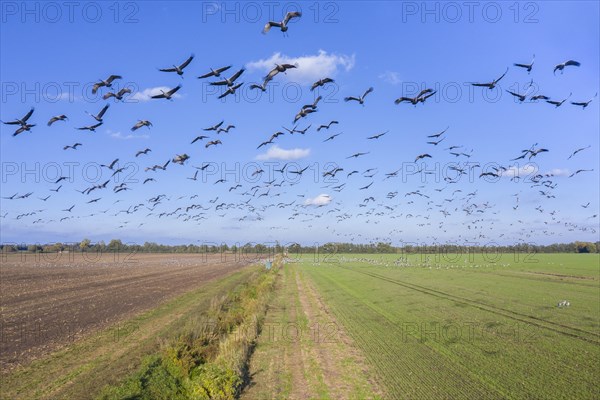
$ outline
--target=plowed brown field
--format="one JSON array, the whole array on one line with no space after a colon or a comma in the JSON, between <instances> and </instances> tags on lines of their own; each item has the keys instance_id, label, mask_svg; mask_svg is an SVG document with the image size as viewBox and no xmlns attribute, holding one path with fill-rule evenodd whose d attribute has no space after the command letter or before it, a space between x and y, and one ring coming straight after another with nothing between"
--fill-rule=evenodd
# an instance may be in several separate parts
<instances>
[{"instance_id":1,"label":"plowed brown field","mask_svg":"<svg viewBox=\"0 0 600 400\"><path fill-rule=\"evenodd\" d=\"M0 266L0 368L5 372L62 347L85 335L118 322L140 312L150 309L171 298L234 271L255 260L248 256L241 260L236 260L231 256L195 254L145 254L125 255L105 254L99 257L77 253L46 256L27 254L4 256Z\"/></svg>"}]
</instances>

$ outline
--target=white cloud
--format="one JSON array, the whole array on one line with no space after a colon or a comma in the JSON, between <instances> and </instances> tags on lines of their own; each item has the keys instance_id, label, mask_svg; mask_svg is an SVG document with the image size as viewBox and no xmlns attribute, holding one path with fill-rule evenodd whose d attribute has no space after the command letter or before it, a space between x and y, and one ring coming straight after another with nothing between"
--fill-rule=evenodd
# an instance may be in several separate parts
<instances>
[{"instance_id":1,"label":"white cloud","mask_svg":"<svg viewBox=\"0 0 600 400\"><path fill-rule=\"evenodd\" d=\"M379 78L390 84L395 85L396 85L402 82L399 76L398 72L391 71L387 71L379 75Z\"/></svg>"},{"instance_id":2,"label":"white cloud","mask_svg":"<svg viewBox=\"0 0 600 400\"><path fill-rule=\"evenodd\" d=\"M310 149L295 148L287 150L283 149L276 145L273 145L268 149L266 153L261 154L256 157L257 160L271 160L275 159L280 160L295 160L300 159L306 157L310 155Z\"/></svg>"},{"instance_id":3,"label":"white cloud","mask_svg":"<svg viewBox=\"0 0 600 400\"><path fill-rule=\"evenodd\" d=\"M131 134L123 135L120 131L116 132L110 131L112 130L107 130L107 134L109 134L112 138L124 140L137 139L148 139L149 135L145 134L141 135L137 135Z\"/></svg>"},{"instance_id":4,"label":"white cloud","mask_svg":"<svg viewBox=\"0 0 600 400\"><path fill-rule=\"evenodd\" d=\"M551 170L546 172L546 174L552 175L555 176L560 176L564 177L567 176L567 178L570 174L570 171L567 169L555 168Z\"/></svg>"},{"instance_id":5,"label":"white cloud","mask_svg":"<svg viewBox=\"0 0 600 400\"><path fill-rule=\"evenodd\" d=\"M141 101L147 101L151 99L151 96L161 94L161 90L162 91L166 92L172 89L172 88L164 86L149 88L142 90L144 91L134 93L130 98L134 100ZM176 98L181 98L181 95L178 93L176 93L171 97Z\"/></svg>"},{"instance_id":6,"label":"white cloud","mask_svg":"<svg viewBox=\"0 0 600 400\"><path fill-rule=\"evenodd\" d=\"M57 97L58 100L63 101L71 102L78 101L82 99L80 96L77 96L73 93L65 92L61 92Z\"/></svg>"},{"instance_id":7,"label":"white cloud","mask_svg":"<svg viewBox=\"0 0 600 400\"><path fill-rule=\"evenodd\" d=\"M528 164L521 167L511 166L502 172L501 176L514 177L521 177L532 176L537 174L537 167L531 164Z\"/></svg>"},{"instance_id":8,"label":"white cloud","mask_svg":"<svg viewBox=\"0 0 600 400\"><path fill-rule=\"evenodd\" d=\"M330 203L332 199L328 194L321 194L313 198L309 198L305 200L304 204L306 205L323 206L324 206Z\"/></svg>"},{"instance_id":9,"label":"white cloud","mask_svg":"<svg viewBox=\"0 0 600 400\"><path fill-rule=\"evenodd\" d=\"M250 72L259 70L266 73L274 68L275 64L281 64L285 63L297 65L297 68L286 71L286 74L279 74L279 76L285 76L288 80L304 84L310 84L322 78L329 77L335 77L341 67L346 71L351 70L355 64L355 56L330 54L320 49L317 55L308 55L297 57L289 57L278 52L273 54L270 58L247 62L246 67Z\"/></svg>"}]
</instances>

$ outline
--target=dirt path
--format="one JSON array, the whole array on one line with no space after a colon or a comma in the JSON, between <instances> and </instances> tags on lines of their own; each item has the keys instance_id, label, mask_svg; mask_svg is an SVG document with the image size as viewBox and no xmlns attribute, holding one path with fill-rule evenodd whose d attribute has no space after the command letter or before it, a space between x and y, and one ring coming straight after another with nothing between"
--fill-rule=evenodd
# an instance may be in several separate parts
<instances>
[{"instance_id":1,"label":"dirt path","mask_svg":"<svg viewBox=\"0 0 600 400\"><path fill-rule=\"evenodd\" d=\"M344 399L356 397L361 398L375 398L382 397L383 393L368 368L366 359L347 333L330 312L314 285L307 276L300 272L298 281L299 297L308 319L316 322L319 326L318 340L320 345L315 347L318 359L324 371L326 381L333 398ZM356 380L358 376L364 378Z\"/></svg>"},{"instance_id":2,"label":"dirt path","mask_svg":"<svg viewBox=\"0 0 600 400\"><path fill-rule=\"evenodd\" d=\"M281 283L277 290L275 303L268 312L265 325L250 363L251 382L240 398L247 400L268 399L355 399L383 398L382 394L366 365L365 360L327 308L309 278L293 265L287 264L281 273Z\"/></svg>"}]
</instances>

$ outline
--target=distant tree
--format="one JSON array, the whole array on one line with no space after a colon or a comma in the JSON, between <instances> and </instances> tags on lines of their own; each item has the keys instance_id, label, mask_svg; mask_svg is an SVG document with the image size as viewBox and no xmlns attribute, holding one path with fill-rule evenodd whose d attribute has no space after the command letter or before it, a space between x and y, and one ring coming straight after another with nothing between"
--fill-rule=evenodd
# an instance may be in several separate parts
<instances>
[{"instance_id":1,"label":"distant tree","mask_svg":"<svg viewBox=\"0 0 600 400\"><path fill-rule=\"evenodd\" d=\"M107 247L107 250L113 251L118 250L123 248L123 244L121 240L119 239L112 239L109 243Z\"/></svg>"},{"instance_id":2,"label":"distant tree","mask_svg":"<svg viewBox=\"0 0 600 400\"><path fill-rule=\"evenodd\" d=\"M326 243L321 247L320 252L325 255L331 255L336 254L339 252L338 249L338 245L334 243Z\"/></svg>"},{"instance_id":3,"label":"distant tree","mask_svg":"<svg viewBox=\"0 0 600 400\"><path fill-rule=\"evenodd\" d=\"M79 244L79 248L83 251L87 250L90 246L91 245L91 241L89 239L85 238Z\"/></svg>"},{"instance_id":4,"label":"distant tree","mask_svg":"<svg viewBox=\"0 0 600 400\"><path fill-rule=\"evenodd\" d=\"M63 250L64 248L63 244L61 243L56 243L54 244L47 244L43 246L42 251L51 253L54 252L59 252Z\"/></svg>"},{"instance_id":5,"label":"distant tree","mask_svg":"<svg viewBox=\"0 0 600 400\"><path fill-rule=\"evenodd\" d=\"M393 249L390 243L387 243L379 242L376 248L378 253L392 253L393 251Z\"/></svg>"},{"instance_id":6,"label":"distant tree","mask_svg":"<svg viewBox=\"0 0 600 400\"><path fill-rule=\"evenodd\" d=\"M17 247L18 246L5 244L0 246L0 249L2 249L2 252L6 253L10 253L15 252L18 250Z\"/></svg>"},{"instance_id":7,"label":"distant tree","mask_svg":"<svg viewBox=\"0 0 600 400\"><path fill-rule=\"evenodd\" d=\"M143 251L146 252L157 252L161 249L158 248L160 247L157 243L153 242L145 242L143 246Z\"/></svg>"},{"instance_id":8,"label":"distant tree","mask_svg":"<svg viewBox=\"0 0 600 400\"><path fill-rule=\"evenodd\" d=\"M102 240L95 245L98 251L102 252L106 250L106 245L104 241Z\"/></svg>"},{"instance_id":9,"label":"distant tree","mask_svg":"<svg viewBox=\"0 0 600 400\"><path fill-rule=\"evenodd\" d=\"M597 252L597 248L595 244L590 242L575 242L576 247L576 251L579 253L595 253Z\"/></svg>"},{"instance_id":10,"label":"distant tree","mask_svg":"<svg viewBox=\"0 0 600 400\"><path fill-rule=\"evenodd\" d=\"M288 252L294 254L298 254L301 252L302 248L299 243L294 243L288 246Z\"/></svg>"}]
</instances>

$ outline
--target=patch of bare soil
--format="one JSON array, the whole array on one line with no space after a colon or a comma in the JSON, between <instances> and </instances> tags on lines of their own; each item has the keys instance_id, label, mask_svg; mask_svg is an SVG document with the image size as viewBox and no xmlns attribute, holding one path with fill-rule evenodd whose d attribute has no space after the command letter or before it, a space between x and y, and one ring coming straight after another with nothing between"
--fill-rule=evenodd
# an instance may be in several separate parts
<instances>
[{"instance_id":1,"label":"patch of bare soil","mask_svg":"<svg viewBox=\"0 0 600 400\"><path fill-rule=\"evenodd\" d=\"M78 254L44 256L34 255L9 255L3 259L0 268L0 370L5 372L72 343L82 337L152 308L176 296L241 268L250 262L246 260L223 259L220 255L210 256L194 254L139 254L116 257L113 253L99 256Z\"/></svg>"}]
</instances>

